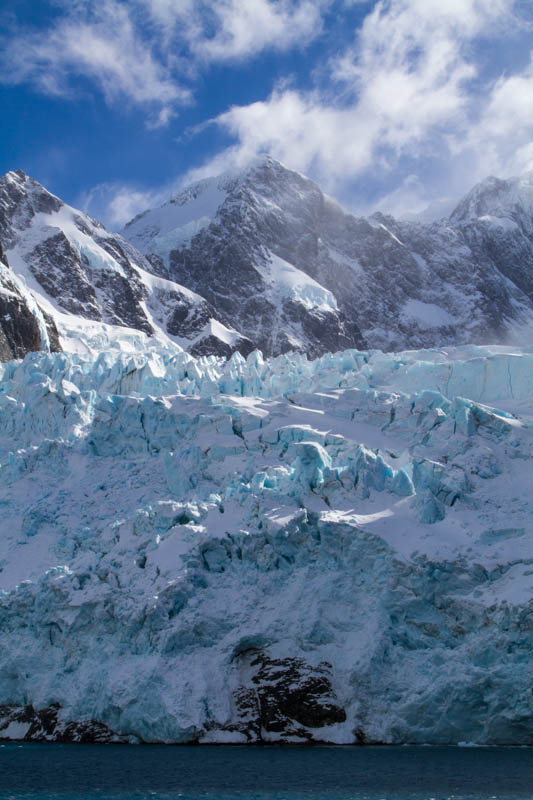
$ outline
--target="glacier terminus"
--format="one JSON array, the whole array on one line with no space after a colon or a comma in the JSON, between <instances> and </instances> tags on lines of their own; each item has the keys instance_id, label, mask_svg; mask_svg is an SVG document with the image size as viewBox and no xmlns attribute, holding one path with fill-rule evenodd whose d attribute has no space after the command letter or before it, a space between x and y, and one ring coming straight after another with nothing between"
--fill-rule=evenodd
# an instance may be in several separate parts
<instances>
[{"instance_id":1,"label":"glacier terminus","mask_svg":"<svg viewBox=\"0 0 533 800\"><path fill-rule=\"evenodd\" d=\"M533 467L533 349L471 346L391 353L350 349L311 360L297 352L265 360L259 351L230 357L195 356L136 331L125 332L105 349L85 352L36 352L1 365L0 537L0 738L60 741L422 743L532 744L533 543L531 538Z\"/></svg>"}]
</instances>

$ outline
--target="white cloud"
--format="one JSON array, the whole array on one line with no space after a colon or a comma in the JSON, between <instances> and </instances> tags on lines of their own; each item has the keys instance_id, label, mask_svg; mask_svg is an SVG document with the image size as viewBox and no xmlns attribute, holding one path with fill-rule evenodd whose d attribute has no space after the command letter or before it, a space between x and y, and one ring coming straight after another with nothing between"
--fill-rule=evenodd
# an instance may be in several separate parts
<instances>
[{"instance_id":1,"label":"white cloud","mask_svg":"<svg viewBox=\"0 0 533 800\"><path fill-rule=\"evenodd\" d=\"M282 50L301 44L316 36L320 32L322 23L322 10L326 4L323 0L302 0L297 3L286 0L248 0L244 3L240 0L218 0L209 4L215 24L215 33L213 37L200 36L194 44L194 50L206 60L225 60L245 57L267 48Z\"/></svg>"},{"instance_id":2,"label":"white cloud","mask_svg":"<svg viewBox=\"0 0 533 800\"><path fill-rule=\"evenodd\" d=\"M332 0L244 0L140 0L162 32L167 41L180 39L186 42L188 49L205 62L241 59L257 54L266 49L283 50L306 43L321 32L323 11L331 4Z\"/></svg>"},{"instance_id":3,"label":"white cloud","mask_svg":"<svg viewBox=\"0 0 533 800\"><path fill-rule=\"evenodd\" d=\"M517 74L502 77L497 80L488 96L488 100L478 121L469 132L466 144L477 156L485 171L494 174L516 174L532 167L533 145L533 58L525 69ZM465 143L458 140L455 144L456 151L465 148Z\"/></svg>"},{"instance_id":4,"label":"white cloud","mask_svg":"<svg viewBox=\"0 0 533 800\"><path fill-rule=\"evenodd\" d=\"M146 127L150 130L156 130L167 126L172 118L178 115L170 106L163 106L155 116L151 119L147 120Z\"/></svg>"},{"instance_id":5,"label":"white cloud","mask_svg":"<svg viewBox=\"0 0 533 800\"><path fill-rule=\"evenodd\" d=\"M113 104L125 98L132 103L150 106L158 106L160 115L169 115L171 105L188 101L190 92L173 79L168 69L153 54L146 42L139 36L126 6L111 0L102 0L97 5L97 13L90 13L92 4L74 4L71 13L61 17L52 29L36 32L23 32L11 39L3 55L4 71L2 81L14 84L27 82L45 93L53 95L68 95L73 93L71 78L81 76L91 79L99 88L108 103Z\"/></svg>"},{"instance_id":6,"label":"white cloud","mask_svg":"<svg viewBox=\"0 0 533 800\"><path fill-rule=\"evenodd\" d=\"M258 153L266 150L289 166L313 175L331 191L338 193L342 184L359 176L396 169L404 160L422 165L429 159L441 159L443 173L451 157L482 146L482 135L488 136L494 149L500 154L507 136L515 149L527 143L530 134L532 76L528 73L501 78L492 86L484 85L475 49L478 40L510 36L516 32L513 0L439 0L438 4L421 0L379 0L366 17L353 45L330 64L331 83L327 90L307 92L282 87L274 90L266 100L231 108L213 121L235 139L235 144L193 175L208 174L223 166L241 165ZM479 178L481 166L474 154L465 173L466 180Z\"/></svg>"},{"instance_id":7,"label":"white cloud","mask_svg":"<svg viewBox=\"0 0 533 800\"><path fill-rule=\"evenodd\" d=\"M199 69L214 61L234 60L252 57L266 49L283 50L308 42L321 31L322 13L332 0L180 0L70 0L56 0L63 12L50 27L36 31L20 30L10 37L3 36L3 53L0 59L0 82L12 84L28 83L43 93L58 96L73 96L75 81L81 76L90 80L100 89L109 105L116 105L126 99L129 103L155 110L148 119L148 128L164 127L176 113L176 107L191 100L192 92L188 86L197 76Z\"/></svg>"},{"instance_id":8,"label":"white cloud","mask_svg":"<svg viewBox=\"0 0 533 800\"><path fill-rule=\"evenodd\" d=\"M511 40L524 20L524 0L382 0L368 2L369 10L351 45L321 68L322 88L304 92L284 83L274 88L268 97L245 106L232 106L212 121L234 140L231 146L183 178L194 179L244 165L260 152L268 152L289 166L312 175L332 193L347 201L347 185L376 181L381 184L382 197L371 201L381 209L398 213L403 203L418 212L437 192L444 196L459 194L488 173L511 174L533 165L533 66L509 68L497 76L494 58L489 71L480 54ZM164 127L187 98L185 86L206 63L249 58L266 49L281 50L294 47L318 34L331 0L131 0L126 5L116 0L72 0L70 12L43 38L26 39L28 47L17 56L11 75L31 77L48 91L66 91L69 72L75 69L97 81L110 103L123 96L136 103L150 105L149 128ZM143 208L164 198L165 187L154 193L114 185L107 190L102 216L118 225ZM334 9L361 4L356 0L339 0ZM183 56L191 55L189 67Z\"/></svg>"}]
</instances>

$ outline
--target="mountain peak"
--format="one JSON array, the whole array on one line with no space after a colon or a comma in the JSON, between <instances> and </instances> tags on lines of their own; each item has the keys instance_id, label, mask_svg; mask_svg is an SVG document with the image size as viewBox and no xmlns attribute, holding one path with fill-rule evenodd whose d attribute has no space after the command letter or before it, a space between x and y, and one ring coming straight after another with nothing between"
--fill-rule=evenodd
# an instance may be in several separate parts
<instances>
[{"instance_id":1,"label":"mountain peak","mask_svg":"<svg viewBox=\"0 0 533 800\"><path fill-rule=\"evenodd\" d=\"M458 205L450 217L451 224L465 224L480 221L487 224L494 223L500 225L515 225L529 232L533 232L533 171L528 171L519 176L506 179L501 179L494 176L490 176L474 186Z\"/></svg>"},{"instance_id":2,"label":"mountain peak","mask_svg":"<svg viewBox=\"0 0 533 800\"><path fill-rule=\"evenodd\" d=\"M36 214L41 212L50 213L57 211L63 206L63 202L46 190L40 183L29 177L21 170L8 172L0 178L0 239L8 250L15 242L14 229L23 230L28 228Z\"/></svg>"},{"instance_id":3,"label":"mountain peak","mask_svg":"<svg viewBox=\"0 0 533 800\"><path fill-rule=\"evenodd\" d=\"M26 181L28 177L24 171L20 169L12 170L5 173L0 179L0 181L8 180L9 181L14 181L20 183L22 183Z\"/></svg>"}]
</instances>

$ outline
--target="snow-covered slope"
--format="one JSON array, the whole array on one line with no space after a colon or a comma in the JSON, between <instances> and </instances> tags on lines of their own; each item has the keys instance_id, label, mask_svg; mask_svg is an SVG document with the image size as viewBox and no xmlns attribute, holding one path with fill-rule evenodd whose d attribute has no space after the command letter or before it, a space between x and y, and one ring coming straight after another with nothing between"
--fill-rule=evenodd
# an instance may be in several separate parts
<instances>
[{"instance_id":1,"label":"snow-covered slope","mask_svg":"<svg viewBox=\"0 0 533 800\"><path fill-rule=\"evenodd\" d=\"M249 168L194 184L162 207L142 214L127 225L123 234L142 250L159 273L184 284L206 298L226 324L231 323L269 355L296 349L312 355L349 346L371 346L388 350L445 344L529 340L533 324L533 210L531 176L507 181L489 180L474 189L448 221L430 224L400 222L381 214L359 219L345 212L308 179L265 156Z\"/></svg>"},{"instance_id":2,"label":"snow-covered slope","mask_svg":"<svg viewBox=\"0 0 533 800\"><path fill-rule=\"evenodd\" d=\"M118 235L109 233L97 222L81 212L64 204L35 181L19 171L7 173L0 181L0 240L3 244L12 270L18 278L22 278L29 292L57 323L65 348L74 345L83 346L83 334L80 341L80 320L87 320L97 324L87 325L89 331L111 325L143 332L164 341L170 339L194 353L212 352L229 355L237 347L248 353L252 346L230 326L224 326L216 320L215 311L204 299L185 287L154 275L151 266L142 255ZM214 328L222 333L222 339L212 332Z\"/></svg>"},{"instance_id":3,"label":"snow-covered slope","mask_svg":"<svg viewBox=\"0 0 533 800\"><path fill-rule=\"evenodd\" d=\"M170 343L161 349L153 339L144 353L38 353L1 365L0 418L0 737L75 740L211 741L458 742L532 744L533 516L533 351L521 349L470 347L385 354L350 350L311 361L299 354L264 361L261 355L193 358Z\"/></svg>"},{"instance_id":4,"label":"snow-covered slope","mask_svg":"<svg viewBox=\"0 0 533 800\"><path fill-rule=\"evenodd\" d=\"M136 216L126 227L128 231L128 240L142 252L149 251L163 261L171 250L180 245L187 243L204 227L210 224L236 182L236 176L230 173L214 178L209 178L192 185L157 209L150 209Z\"/></svg>"}]
</instances>

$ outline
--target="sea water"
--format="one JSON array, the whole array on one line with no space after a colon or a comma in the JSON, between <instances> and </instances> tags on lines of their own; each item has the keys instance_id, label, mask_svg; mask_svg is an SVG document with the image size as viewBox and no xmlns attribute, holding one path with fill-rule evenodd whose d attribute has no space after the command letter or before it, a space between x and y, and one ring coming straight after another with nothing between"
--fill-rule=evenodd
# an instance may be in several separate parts
<instances>
[{"instance_id":1,"label":"sea water","mask_svg":"<svg viewBox=\"0 0 533 800\"><path fill-rule=\"evenodd\" d=\"M197 800L349 800L511 800L515 798L533 798L533 748L389 747L320 747L232 746L158 746L23 744L14 742L0 745L0 800L27 798L38 800L98 800L135 798Z\"/></svg>"}]
</instances>

